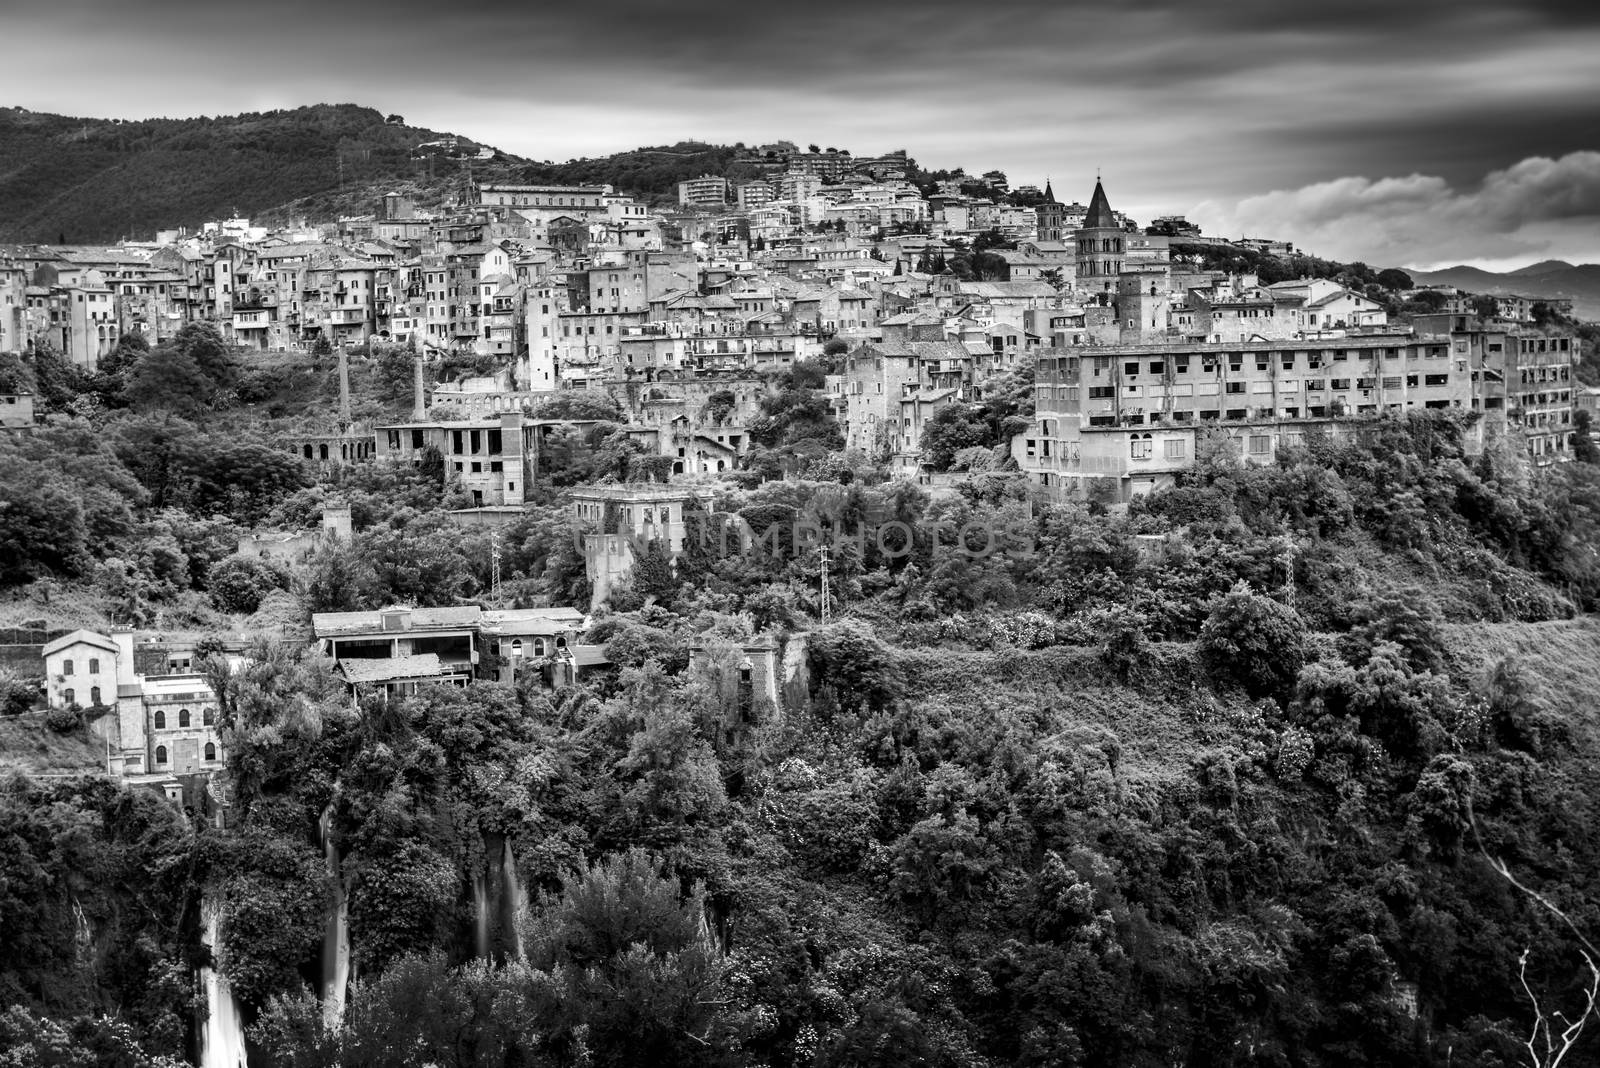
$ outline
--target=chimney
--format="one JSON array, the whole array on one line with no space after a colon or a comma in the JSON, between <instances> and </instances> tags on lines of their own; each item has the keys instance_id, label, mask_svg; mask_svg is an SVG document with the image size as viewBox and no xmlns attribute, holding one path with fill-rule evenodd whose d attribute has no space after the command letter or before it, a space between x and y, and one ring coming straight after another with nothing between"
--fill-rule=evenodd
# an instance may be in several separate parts
<instances>
[{"instance_id":1,"label":"chimney","mask_svg":"<svg viewBox=\"0 0 1600 1068\"><path fill-rule=\"evenodd\" d=\"M413 421L423 421L426 417L426 407L424 391L424 366L422 357L419 353L414 364L414 403L412 415Z\"/></svg>"},{"instance_id":2,"label":"chimney","mask_svg":"<svg viewBox=\"0 0 1600 1068\"><path fill-rule=\"evenodd\" d=\"M348 426L352 422L351 411L348 355L345 345L341 342L338 352L338 365L340 394L339 417L341 428Z\"/></svg>"}]
</instances>

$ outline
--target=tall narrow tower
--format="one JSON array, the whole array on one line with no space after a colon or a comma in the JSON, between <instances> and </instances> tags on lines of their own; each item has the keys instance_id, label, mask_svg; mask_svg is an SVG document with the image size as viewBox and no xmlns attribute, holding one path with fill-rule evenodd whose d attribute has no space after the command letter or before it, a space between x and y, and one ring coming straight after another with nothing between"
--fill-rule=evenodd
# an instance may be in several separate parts
<instances>
[{"instance_id":1,"label":"tall narrow tower","mask_svg":"<svg viewBox=\"0 0 1600 1068\"><path fill-rule=\"evenodd\" d=\"M414 362L414 399L412 415L413 421L423 421L426 417L426 405L424 387L424 366L422 357L419 353Z\"/></svg>"},{"instance_id":2,"label":"tall narrow tower","mask_svg":"<svg viewBox=\"0 0 1600 1068\"><path fill-rule=\"evenodd\" d=\"M339 420L341 430L348 428L352 421L348 356L346 346L341 342L338 351L338 367L340 398L339 403Z\"/></svg>"},{"instance_id":3,"label":"tall narrow tower","mask_svg":"<svg viewBox=\"0 0 1600 1068\"><path fill-rule=\"evenodd\" d=\"M1084 224L1075 233L1077 280L1080 288L1103 303L1109 302L1116 288L1117 277L1121 272L1125 250L1124 235L1111 209L1101 182L1097 180Z\"/></svg>"}]
</instances>

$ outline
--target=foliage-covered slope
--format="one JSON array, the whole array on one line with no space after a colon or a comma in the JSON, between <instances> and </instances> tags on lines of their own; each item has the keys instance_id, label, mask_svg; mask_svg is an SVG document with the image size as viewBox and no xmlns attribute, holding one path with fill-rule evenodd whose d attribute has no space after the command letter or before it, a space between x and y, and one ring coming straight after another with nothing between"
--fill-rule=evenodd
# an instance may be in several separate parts
<instances>
[{"instance_id":1,"label":"foliage-covered slope","mask_svg":"<svg viewBox=\"0 0 1600 1068\"><path fill-rule=\"evenodd\" d=\"M397 123L388 125L379 111L353 105L319 105L291 110L208 118L125 121L76 118L10 109L0 111L0 240L85 243L149 237L158 229L189 227L238 212L246 216L314 194L430 174L430 162L411 158L417 145L447 136ZM454 173L455 164L440 159L435 165L441 175Z\"/></svg>"}]
</instances>

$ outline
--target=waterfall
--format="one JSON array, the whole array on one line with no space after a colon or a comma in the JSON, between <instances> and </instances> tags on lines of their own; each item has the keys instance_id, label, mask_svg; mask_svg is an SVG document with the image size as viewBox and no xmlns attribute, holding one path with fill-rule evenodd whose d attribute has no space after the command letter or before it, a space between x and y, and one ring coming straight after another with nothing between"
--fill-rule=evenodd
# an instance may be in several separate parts
<instances>
[{"instance_id":1,"label":"waterfall","mask_svg":"<svg viewBox=\"0 0 1600 1068\"><path fill-rule=\"evenodd\" d=\"M203 895L201 910L205 941L211 952L213 964L202 968L199 976L205 999L206 1015L200 1026L199 1068L245 1068L247 1063L243 1029L238 1004L227 981L216 965L220 947L221 904L210 890Z\"/></svg>"},{"instance_id":2,"label":"waterfall","mask_svg":"<svg viewBox=\"0 0 1600 1068\"><path fill-rule=\"evenodd\" d=\"M518 924L519 914L526 910L526 898L519 879L513 850L509 841L505 841L502 854L502 921L507 958L520 959L524 956Z\"/></svg>"},{"instance_id":3,"label":"waterfall","mask_svg":"<svg viewBox=\"0 0 1600 1068\"><path fill-rule=\"evenodd\" d=\"M501 959L521 958L522 954L521 938L517 925L519 912L526 908L526 897L517 871L514 851L510 842L503 833L489 832L483 834L483 859L481 868L472 875L475 916L476 953L479 957Z\"/></svg>"},{"instance_id":4,"label":"waterfall","mask_svg":"<svg viewBox=\"0 0 1600 1068\"><path fill-rule=\"evenodd\" d=\"M474 905L475 955L481 958L489 957L489 921L487 892L483 870L473 871L472 880L472 889Z\"/></svg>"},{"instance_id":5,"label":"waterfall","mask_svg":"<svg viewBox=\"0 0 1600 1068\"><path fill-rule=\"evenodd\" d=\"M342 1020L350 976L350 952L348 928L348 899L341 872L338 851L331 833L332 807L331 802L319 818L318 827L334 892L334 904L325 927L322 956L323 1002L324 1019L329 1027L337 1027Z\"/></svg>"}]
</instances>

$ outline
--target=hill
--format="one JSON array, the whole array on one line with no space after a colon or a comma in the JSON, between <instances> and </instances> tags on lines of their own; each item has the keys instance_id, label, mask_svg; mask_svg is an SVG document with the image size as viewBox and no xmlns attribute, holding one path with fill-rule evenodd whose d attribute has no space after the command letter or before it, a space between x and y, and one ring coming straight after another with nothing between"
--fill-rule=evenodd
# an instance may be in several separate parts
<instances>
[{"instance_id":1,"label":"hill","mask_svg":"<svg viewBox=\"0 0 1600 1068\"><path fill-rule=\"evenodd\" d=\"M0 240L75 243L107 242L239 214L249 216L305 198L338 193L341 188L381 191L386 183L420 178L449 182L460 172L462 156L477 156L480 146L466 138L406 125L371 108L342 104L230 116L132 121L78 118L12 109L0 110L0 188ZM494 161L522 163L496 153Z\"/></svg>"},{"instance_id":2,"label":"hill","mask_svg":"<svg viewBox=\"0 0 1600 1068\"><path fill-rule=\"evenodd\" d=\"M1417 285L1450 285L1473 293L1571 298L1574 303L1574 312L1579 319L1600 320L1600 264L1571 265L1563 261L1549 260L1509 272L1499 273L1462 265L1434 271L1409 271Z\"/></svg>"},{"instance_id":3,"label":"hill","mask_svg":"<svg viewBox=\"0 0 1600 1068\"><path fill-rule=\"evenodd\" d=\"M407 125L398 117L353 104L322 104L286 110L228 116L130 121L76 117L0 108L0 187L0 241L75 243L109 242L239 214L273 225L301 219L314 223L378 210L382 195L394 188L411 196L420 208L437 208L459 195L462 178L528 183L611 185L620 191L660 204L675 201L677 183L710 172L739 182L759 177L778 162L761 160L742 145L726 146L693 141L654 146L562 163L531 161L483 147L465 137Z\"/></svg>"}]
</instances>

